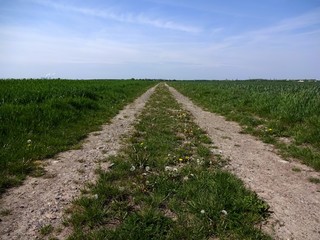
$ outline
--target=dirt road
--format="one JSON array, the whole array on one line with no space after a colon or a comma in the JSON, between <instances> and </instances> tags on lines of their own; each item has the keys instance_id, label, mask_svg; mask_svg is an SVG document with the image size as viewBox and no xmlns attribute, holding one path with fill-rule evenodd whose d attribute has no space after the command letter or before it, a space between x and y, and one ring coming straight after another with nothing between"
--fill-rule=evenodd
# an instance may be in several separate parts
<instances>
[{"instance_id":1,"label":"dirt road","mask_svg":"<svg viewBox=\"0 0 320 240\"><path fill-rule=\"evenodd\" d=\"M320 239L320 185L308 182L309 177L320 177L320 173L298 163L285 161L276 154L272 146L263 143L252 136L240 133L241 127L236 123L227 121L222 117L212 113L204 111L174 89L169 89L183 107L194 115L196 123L206 131L223 156L230 159L229 169L245 182L248 187L254 191L269 204L273 213L264 229L276 239ZM1 200L1 209L10 214L0 217L0 239L35 239L39 235L39 231L43 226L50 225L54 227L56 236L60 239L64 239L68 234L68 228L63 228L59 231L63 218L64 210L70 207L72 200L78 196L85 183L96 180L95 169L100 166L105 169L109 167L108 163L102 161L109 156L117 153L121 146L121 138L128 135L132 130L132 126L154 89L152 88L123 110L108 124L103 126L101 131L91 133L85 141L81 149L77 150L72 150L58 154L55 158L44 161L47 173L44 177L36 178L28 177L22 186L8 190ZM294 172L292 168L299 168L302 172Z\"/></svg>"}]
</instances>

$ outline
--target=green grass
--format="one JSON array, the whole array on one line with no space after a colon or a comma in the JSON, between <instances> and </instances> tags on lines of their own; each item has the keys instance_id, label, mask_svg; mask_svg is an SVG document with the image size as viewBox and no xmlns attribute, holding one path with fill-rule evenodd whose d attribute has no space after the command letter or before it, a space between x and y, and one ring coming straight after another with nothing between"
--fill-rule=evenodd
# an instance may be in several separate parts
<instances>
[{"instance_id":1,"label":"green grass","mask_svg":"<svg viewBox=\"0 0 320 240\"><path fill-rule=\"evenodd\" d=\"M317 170L320 170L320 82L307 82L301 83L290 81L214 81L207 82L201 81L180 81L180 82L169 83L183 94L191 98L196 103L208 110L225 116L230 120L238 121L244 128L245 132L261 137L265 142L275 144L281 151L285 157L292 157L300 159L301 161Z\"/></svg>"},{"instance_id":2,"label":"green grass","mask_svg":"<svg viewBox=\"0 0 320 240\"><path fill-rule=\"evenodd\" d=\"M53 226L51 225L47 225L43 226L40 230L40 234L44 236L49 235L53 230Z\"/></svg>"},{"instance_id":3,"label":"green grass","mask_svg":"<svg viewBox=\"0 0 320 240\"><path fill-rule=\"evenodd\" d=\"M301 172L301 169L297 167L293 167L292 170L292 171L297 172Z\"/></svg>"},{"instance_id":4,"label":"green grass","mask_svg":"<svg viewBox=\"0 0 320 240\"><path fill-rule=\"evenodd\" d=\"M84 192L83 196L75 201L73 207L67 211L72 213L65 224L73 226L74 232L68 240L85 239L206 239L218 237L220 239L271 239L259 230L258 225L269 215L268 206L253 193L247 190L241 181L231 174L220 169L220 157L212 155L210 149L214 147L204 132L194 124L193 119L190 114L181 108L162 84L147 104L139 122L135 126L135 131L120 154L109 159L114 164L108 172L100 171L99 181Z\"/></svg>"},{"instance_id":5,"label":"green grass","mask_svg":"<svg viewBox=\"0 0 320 240\"><path fill-rule=\"evenodd\" d=\"M0 194L4 192L6 188L20 184L27 174L33 174L37 176L43 174L43 170L39 166L39 162L32 161L54 156L58 152L68 149L76 144L87 135L90 131L97 130L101 124L105 123L110 119L125 105L143 92L154 83L150 81L78 81L56 80L6 80L0 82Z\"/></svg>"},{"instance_id":6,"label":"green grass","mask_svg":"<svg viewBox=\"0 0 320 240\"><path fill-rule=\"evenodd\" d=\"M310 176L309 181L316 184L320 184L320 179L318 178L311 177Z\"/></svg>"}]
</instances>

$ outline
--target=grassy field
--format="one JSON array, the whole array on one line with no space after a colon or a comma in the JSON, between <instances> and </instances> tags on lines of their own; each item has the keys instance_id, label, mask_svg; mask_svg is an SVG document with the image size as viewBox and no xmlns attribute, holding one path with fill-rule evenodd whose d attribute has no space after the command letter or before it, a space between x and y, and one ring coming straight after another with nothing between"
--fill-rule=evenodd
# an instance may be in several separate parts
<instances>
[{"instance_id":1,"label":"grassy field","mask_svg":"<svg viewBox=\"0 0 320 240\"><path fill-rule=\"evenodd\" d=\"M197 104L210 111L218 113L227 117L227 119L237 121L244 127L244 131L260 137L266 142L275 144L285 157L292 157L300 159L301 161L319 171L320 169L320 82L306 82L302 83L290 81L214 81L207 82L201 81L185 81L181 82L169 83L182 93L189 97Z\"/></svg>"},{"instance_id":2,"label":"grassy field","mask_svg":"<svg viewBox=\"0 0 320 240\"><path fill-rule=\"evenodd\" d=\"M0 86L0 194L4 192L6 188L19 184L25 178L26 174L31 174L38 175L42 173L33 160L35 160L51 157L58 152L68 149L85 137L87 133L98 129L100 125L106 122L114 116L120 109L139 95L143 93L146 89L156 83L149 81L78 81L56 80L2 80Z\"/></svg>"},{"instance_id":3,"label":"grassy field","mask_svg":"<svg viewBox=\"0 0 320 240\"><path fill-rule=\"evenodd\" d=\"M71 217L64 223L72 226L75 231L69 240L87 239L215 239L271 239L258 229L259 223L268 216L268 206L253 193L247 190L239 179L220 169L224 162L221 156L212 154L213 145L203 131L194 124L192 116L180 107L162 84L151 98L142 114L140 121L136 124L133 136L128 140L127 145L120 154L109 159L114 164L108 172L99 171L100 176L98 182L83 191L83 196L75 201L74 206L70 209Z\"/></svg>"}]
</instances>

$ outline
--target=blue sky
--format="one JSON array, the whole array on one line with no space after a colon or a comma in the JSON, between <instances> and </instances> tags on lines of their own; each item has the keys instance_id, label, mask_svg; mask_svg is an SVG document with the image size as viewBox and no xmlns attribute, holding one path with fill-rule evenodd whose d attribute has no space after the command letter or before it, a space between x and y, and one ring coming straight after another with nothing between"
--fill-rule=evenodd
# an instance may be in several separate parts
<instances>
[{"instance_id":1,"label":"blue sky","mask_svg":"<svg viewBox=\"0 0 320 240\"><path fill-rule=\"evenodd\" d=\"M222 1L208 0L86 0L0 0L0 78L28 78L53 77L82 79L93 78L155 78L178 79L237 79L260 78L274 79L285 78L320 78L320 0L226 0Z\"/></svg>"}]
</instances>

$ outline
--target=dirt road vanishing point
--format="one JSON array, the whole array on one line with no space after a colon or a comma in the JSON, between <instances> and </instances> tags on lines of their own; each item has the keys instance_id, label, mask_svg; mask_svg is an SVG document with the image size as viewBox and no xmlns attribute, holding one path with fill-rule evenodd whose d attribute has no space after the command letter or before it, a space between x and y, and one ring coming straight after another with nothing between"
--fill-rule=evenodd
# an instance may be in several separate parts
<instances>
[{"instance_id":1,"label":"dirt road vanishing point","mask_svg":"<svg viewBox=\"0 0 320 240\"><path fill-rule=\"evenodd\" d=\"M226 121L223 117L207 112L196 106L187 98L179 93L174 88L169 88L171 92L184 108L194 115L196 123L207 132L224 157L231 159L228 169L241 178L250 189L254 191L269 204L273 213L265 227L266 231L275 239L320 239L320 186L309 182L308 177L320 177L320 173L298 163L285 161L275 153L274 148L270 145L265 144L250 135L240 133L241 128L237 123ZM80 190L86 182L92 182L96 179L95 170L98 166L106 170L109 166L107 162L103 162L108 156L116 154L121 146L121 138L128 135L133 130L132 126L154 89L152 88L123 110L108 124L103 126L101 131L91 133L85 141L81 149L67 151L59 154L54 158L45 161L47 174L43 177L37 178L28 177L22 186L8 190L0 201L1 209L8 210L10 214L1 217L0 226L0 239L35 239L41 227L50 224L56 229L61 225L64 211L75 197L79 196ZM64 229L56 236L62 240L69 234L68 229ZM302 172L294 172L291 168L300 168Z\"/></svg>"}]
</instances>

